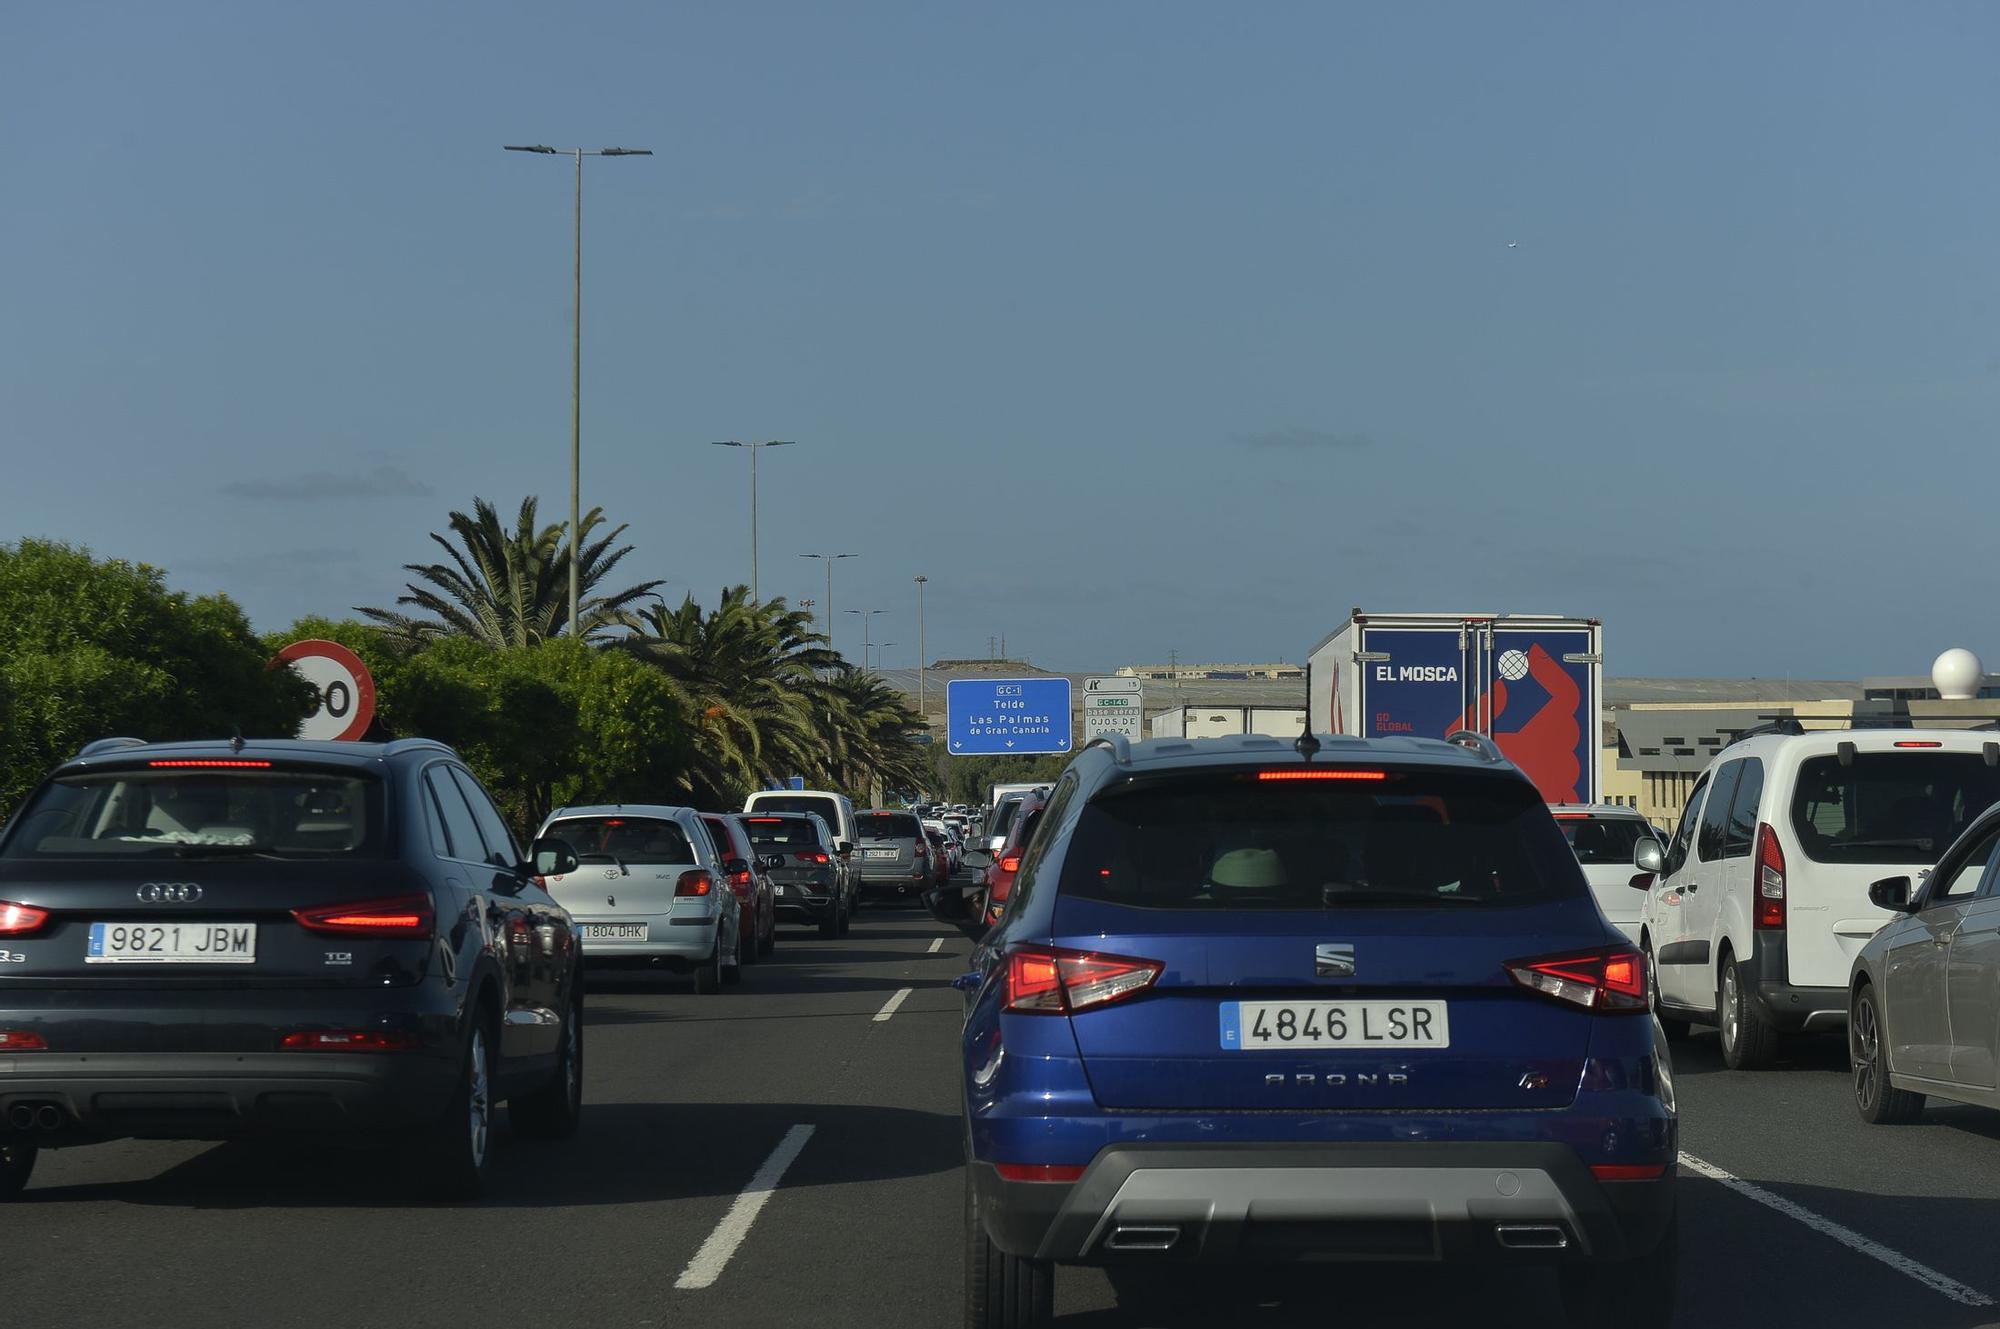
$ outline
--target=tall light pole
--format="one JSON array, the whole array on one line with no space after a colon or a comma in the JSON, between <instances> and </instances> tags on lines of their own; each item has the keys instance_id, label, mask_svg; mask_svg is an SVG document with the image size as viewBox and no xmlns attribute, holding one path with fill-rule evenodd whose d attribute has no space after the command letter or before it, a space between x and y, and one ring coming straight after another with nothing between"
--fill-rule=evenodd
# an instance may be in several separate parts
<instances>
[{"instance_id":1,"label":"tall light pole","mask_svg":"<svg viewBox=\"0 0 2000 1329\"><path fill-rule=\"evenodd\" d=\"M825 563L827 590L822 621L826 631L828 650L834 649L833 640L833 601L832 590L834 561L859 556L852 553L816 554L810 553L798 555L803 558L821 560Z\"/></svg>"},{"instance_id":2,"label":"tall light pole","mask_svg":"<svg viewBox=\"0 0 2000 1329\"><path fill-rule=\"evenodd\" d=\"M573 257L572 431L570 466L570 557L568 583L571 636L580 635L580 380L582 161L585 156L612 157L652 155L651 150L613 147L593 150L579 148L558 149L545 145L503 145L505 150L551 155L561 154L572 155L575 163L575 235Z\"/></svg>"},{"instance_id":3,"label":"tall light pole","mask_svg":"<svg viewBox=\"0 0 2000 1329\"><path fill-rule=\"evenodd\" d=\"M757 462L758 454L763 448L795 445L795 441L785 440L751 441L728 440L716 442L712 445L748 449L751 462L750 472L751 480L751 586L753 602L760 602L758 576L758 503Z\"/></svg>"},{"instance_id":4,"label":"tall light pole","mask_svg":"<svg viewBox=\"0 0 2000 1329\"><path fill-rule=\"evenodd\" d=\"M883 609L871 609L865 610L849 609L841 612L860 616L864 632L864 670L867 666L867 658L870 621L874 615L889 612Z\"/></svg>"},{"instance_id":5,"label":"tall light pole","mask_svg":"<svg viewBox=\"0 0 2000 1329\"><path fill-rule=\"evenodd\" d=\"M917 589L917 622L919 633L919 715L928 726L926 703L927 651L925 644L924 615L924 588L928 580L927 576L919 574L914 579Z\"/></svg>"},{"instance_id":6,"label":"tall light pole","mask_svg":"<svg viewBox=\"0 0 2000 1329\"><path fill-rule=\"evenodd\" d=\"M878 672L886 667L886 651L898 643L892 642L879 643L874 647L875 655L875 667Z\"/></svg>"}]
</instances>

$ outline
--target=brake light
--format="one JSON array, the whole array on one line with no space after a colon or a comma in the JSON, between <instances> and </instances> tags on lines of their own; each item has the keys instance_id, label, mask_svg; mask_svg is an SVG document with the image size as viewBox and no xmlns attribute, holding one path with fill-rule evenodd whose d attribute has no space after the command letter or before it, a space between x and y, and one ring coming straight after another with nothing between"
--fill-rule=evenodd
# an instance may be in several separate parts
<instances>
[{"instance_id":1,"label":"brake light","mask_svg":"<svg viewBox=\"0 0 2000 1329\"><path fill-rule=\"evenodd\" d=\"M147 762L150 768L210 768L233 769L268 769L273 764L267 760L237 759L158 759Z\"/></svg>"},{"instance_id":2,"label":"brake light","mask_svg":"<svg viewBox=\"0 0 2000 1329\"><path fill-rule=\"evenodd\" d=\"M825 851L810 851L802 850L794 853L793 857L796 861L825 865L830 864L830 857Z\"/></svg>"},{"instance_id":3,"label":"brake light","mask_svg":"<svg viewBox=\"0 0 2000 1329\"><path fill-rule=\"evenodd\" d=\"M1021 859L1019 855L1009 855L1001 859L998 865L1001 871L1008 873L1017 873L1020 867Z\"/></svg>"},{"instance_id":4,"label":"brake light","mask_svg":"<svg viewBox=\"0 0 2000 1329\"><path fill-rule=\"evenodd\" d=\"M1642 1013L1648 1010L1642 958L1635 949L1621 947L1598 951L1577 952L1537 959L1510 962L1504 967L1519 986L1563 1002L1601 1013Z\"/></svg>"},{"instance_id":5,"label":"brake light","mask_svg":"<svg viewBox=\"0 0 2000 1329\"><path fill-rule=\"evenodd\" d=\"M918 859L927 859L929 851L926 847L919 846L914 849L914 857Z\"/></svg>"},{"instance_id":6,"label":"brake light","mask_svg":"<svg viewBox=\"0 0 2000 1329\"><path fill-rule=\"evenodd\" d=\"M0 902L0 935L22 935L34 932L45 923L49 915L47 910L9 902Z\"/></svg>"},{"instance_id":7,"label":"brake light","mask_svg":"<svg viewBox=\"0 0 2000 1329\"><path fill-rule=\"evenodd\" d=\"M1602 1181L1630 1181L1659 1179L1666 1172L1666 1163L1639 1165L1615 1164L1594 1164L1589 1168L1596 1179Z\"/></svg>"},{"instance_id":8,"label":"brake light","mask_svg":"<svg viewBox=\"0 0 2000 1329\"><path fill-rule=\"evenodd\" d=\"M1079 1180L1086 1169L1084 1165L996 1163L994 1168L1002 1180L1017 1182L1055 1183L1070 1183Z\"/></svg>"},{"instance_id":9,"label":"brake light","mask_svg":"<svg viewBox=\"0 0 2000 1329\"><path fill-rule=\"evenodd\" d=\"M730 875L729 881L732 886L741 887L749 887L753 882L753 875L748 869Z\"/></svg>"},{"instance_id":10,"label":"brake light","mask_svg":"<svg viewBox=\"0 0 2000 1329\"><path fill-rule=\"evenodd\" d=\"M332 934L377 936L426 937L432 934L434 923L434 907L428 895L412 895L366 902L295 909L290 912L299 924L311 931Z\"/></svg>"},{"instance_id":11,"label":"brake light","mask_svg":"<svg viewBox=\"0 0 2000 1329\"><path fill-rule=\"evenodd\" d=\"M1768 929L1783 929L1786 925L1785 882L1785 858L1774 829L1770 824L1759 824L1754 858L1758 888L1756 900L1756 927Z\"/></svg>"},{"instance_id":12,"label":"brake light","mask_svg":"<svg viewBox=\"0 0 2000 1329\"><path fill-rule=\"evenodd\" d=\"M1121 1001L1147 989L1156 981L1164 967L1160 961L1040 946L1023 946L1009 953L1004 1009L1017 1013L1057 1013L1082 1011Z\"/></svg>"},{"instance_id":13,"label":"brake light","mask_svg":"<svg viewBox=\"0 0 2000 1329\"><path fill-rule=\"evenodd\" d=\"M311 1030L288 1033L281 1041L281 1049L290 1050L355 1051L401 1051L416 1048L419 1044L411 1034L393 1030Z\"/></svg>"},{"instance_id":14,"label":"brake light","mask_svg":"<svg viewBox=\"0 0 2000 1329\"><path fill-rule=\"evenodd\" d=\"M745 819L748 824L765 825L778 825L783 823L784 818L773 816L763 816L761 817L749 817Z\"/></svg>"},{"instance_id":15,"label":"brake light","mask_svg":"<svg viewBox=\"0 0 2000 1329\"><path fill-rule=\"evenodd\" d=\"M1379 770L1328 768L1292 769L1260 770L1256 776L1259 781L1324 780L1342 781L1381 781L1387 778L1386 771Z\"/></svg>"},{"instance_id":16,"label":"brake light","mask_svg":"<svg viewBox=\"0 0 2000 1329\"><path fill-rule=\"evenodd\" d=\"M698 869L684 872L677 879L675 891L676 897L706 897L712 892L714 884L713 879L707 871Z\"/></svg>"},{"instance_id":17,"label":"brake light","mask_svg":"<svg viewBox=\"0 0 2000 1329\"><path fill-rule=\"evenodd\" d=\"M0 1052L42 1051L47 1049L46 1040L40 1035L29 1031L0 1030Z\"/></svg>"},{"instance_id":18,"label":"brake light","mask_svg":"<svg viewBox=\"0 0 2000 1329\"><path fill-rule=\"evenodd\" d=\"M1941 741L1933 740L1899 740L1894 742L1893 747L1901 749L1933 749L1943 747Z\"/></svg>"}]
</instances>

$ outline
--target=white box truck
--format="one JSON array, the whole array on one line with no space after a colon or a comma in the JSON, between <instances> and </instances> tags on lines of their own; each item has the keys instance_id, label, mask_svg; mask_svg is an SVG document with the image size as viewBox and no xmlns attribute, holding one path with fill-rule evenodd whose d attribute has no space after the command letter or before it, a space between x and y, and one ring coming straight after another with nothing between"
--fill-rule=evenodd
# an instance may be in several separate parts
<instances>
[{"instance_id":1,"label":"white box truck","mask_svg":"<svg viewBox=\"0 0 2000 1329\"><path fill-rule=\"evenodd\" d=\"M1308 661L1308 704L1314 732L1374 737L1409 735L1439 738L1465 728L1491 737L1552 803L1597 802L1601 792L1602 626L1597 619L1549 615L1444 613L1369 615L1357 609L1313 650Z\"/></svg>"},{"instance_id":2,"label":"white box truck","mask_svg":"<svg viewBox=\"0 0 2000 1329\"><path fill-rule=\"evenodd\" d=\"M1153 738L1166 737L1200 738L1250 734L1292 739L1304 731L1306 708L1232 705L1184 705L1163 711L1153 717L1149 734Z\"/></svg>"}]
</instances>

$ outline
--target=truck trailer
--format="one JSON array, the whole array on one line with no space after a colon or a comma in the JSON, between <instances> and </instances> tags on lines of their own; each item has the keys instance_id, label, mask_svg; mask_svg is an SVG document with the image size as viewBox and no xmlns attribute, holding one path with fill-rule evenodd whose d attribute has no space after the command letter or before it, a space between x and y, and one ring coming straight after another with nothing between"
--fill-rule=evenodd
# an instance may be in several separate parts
<instances>
[{"instance_id":1,"label":"truck trailer","mask_svg":"<svg viewBox=\"0 0 2000 1329\"><path fill-rule=\"evenodd\" d=\"M1303 732L1307 712L1301 707L1221 705L1184 705L1163 710L1152 718L1149 733L1151 737L1203 738L1251 734L1293 739Z\"/></svg>"},{"instance_id":2,"label":"truck trailer","mask_svg":"<svg viewBox=\"0 0 2000 1329\"><path fill-rule=\"evenodd\" d=\"M1314 732L1373 737L1404 735L1442 738L1458 729L1487 735L1530 777L1549 803L1596 803L1601 795L1602 626L1598 619L1552 615L1419 613L1372 615L1357 610L1313 649L1308 662L1308 705Z\"/></svg>"}]
</instances>

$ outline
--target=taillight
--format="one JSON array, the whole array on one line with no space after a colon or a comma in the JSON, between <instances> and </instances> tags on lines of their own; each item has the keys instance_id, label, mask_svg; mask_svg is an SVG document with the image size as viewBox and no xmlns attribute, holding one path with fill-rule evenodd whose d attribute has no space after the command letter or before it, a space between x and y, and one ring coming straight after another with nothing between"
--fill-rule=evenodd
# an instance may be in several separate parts
<instances>
[{"instance_id":1,"label":"taillight","mask_svg":"<svg viewBox=\"0 0 2000 1329\"><path fill-rule=\"evenodd\" d=\"M999 868L1002 872L1011 873L1017 873L1022 859L1017 855L1009 855L999 860Z\"/></svg>"},{"instance_id":2,"label":"taillight","mask_svg":"<svg viewBox=\"0 0 2000 1329\"><path fill-rule=\"evenodd\" d=\"M826 865L830 863L830 857L825 851L798 851L793 854L795 860L802 862L820 865Z\"/></svg>"},{"instance_id":3,"label":"taillight","mask_svg":"<svg viewBox=\"0 0 2000 1329\"><path fill-rule=\"evenodd\" d=\"M1620 1164L1592 1164L1589 1169L1598 1181L1631 1181L1660 1179L1666 1172L1666 1163L1636 1165Z\"/></svg>"},{"instance_id":4,"label":"taillight","mask_svg":"<svg viewBox=\"0 0 2000 1329\"><path fill-rule=\"evenodd\" d=\"M1086 1169L1084 1165L995 1163L995 1169L1001 1179L1015 1182L1068 1183L1078 1181Z\"/></svg>"},{"instance_id":5,"label":"taillight","mask_svg":"<svg viewBox=\"0 0 2000 1329\"><path fill-rule=\"evenodd\" d=\"M432 934L434 923L434 907L428 895L411 895L367 902L295 909L290 912L299 924L311 931L332 934L376 936L426 937Z\"/></svg>"},{"instance_id":6,"label":"taillight","mask_svg":"<svg viewBox=\"0 0 2000 1329\"><path fill-rule=\"evenodd\" d=\"M1353 781L1376 782L1386 780L1387 772L1380 770L1341 768L1320 768L1292 769L1259 770L1256 778L1261 782L1310 780L1315 781Z\"/></svg>"},{"instance_id":7,"label":"taillight","mask_svg":"<svg viewBox=\"0 0 2000 1329\"><path fill-rule=\"evenodd\" d=\"M929 850L925 847L920 846L913 849L915 859L927 859Z\"/></svg>"},{"instance_id":8,"label":"taillight","mask_svg":"<svg viewBox=\"0 0 2000 1329\"><path fill-rule=\"evenodd\" d=\"M148 762L149 768L255 769L269 769L273 763L267 760L239 759L156 759Z\"/></svg>"},{"instance_id":9,"label":"taillight","mask_svg":"<svg viewBox=\"0 0 2000 1329\"><path fill-rule=\"evenodd\" d=\"M1577 952L1537 959L1510 962L1504 967L1517 984L1532 991L1589 1010L1607 1013L1644 1013L1648 1009L1642 957L1636 950L1621 947L1598 951Z\"/></svg>"},{"instance_id":10,"label":"taillight","mask_svg":"<svg viewBox=\"0 0 2000 1329\"><path fill-rule=\"evenodd\" d=\"M47 1043L41 1035L28 1031L0 1030L0 1052L42 1051L47 1049Z\"/></svg>"},{"instance_id":11,"label":"taillight","mask_svg":"<svg viewBox=\"0 0 2000 1329\"><path fill-rule=\"evenodd\" d=\"M49 916L48 911L30 906L7 902L0 902L0 935L22 935L34 932L46 922Z\"/></svg>"},{"instance_id":12,"label":"taillight","mask_svg":"<svg viewBox=\"0 0 2000 1329\"><path fill-rule=\"evenodd\" d=\"M1009 952L1004 1009L1017 1013L1057 1013L1082 1011L1123 1000L1145 990L1155 982L1165 966L1160 961L1039 946L1024 946Z\"/></svg>"},{"instance_id":13,"label":"taillight","mask_svg":"<svg viewBox=\"0 0 2000 1329\"><path fill-rule=\"evenodd\" d=\"M1774 829L1770 824L1759 824L1754 858L1758 890L1756 898L1756 927L1766 929L1783 929L1786 925L1785 880L1785 858Z\"/></svg>"},{"instance_id":14,"label":"taillight","mask_svg":"<svg viewBox=\"0 0 2000 1329\"><path fill-rule=\"evenodd\" d=\"M356 1051L402 1051L419 1047L418 1041L408 1033L391 1030L307 1030L286 1034L281 1041L281 1048L288 1050Z\"/></svg>"},{"instance_id":15,"label":"taillight","mask_svg":"<svg viewBox=\"0 0 2000 1329\"><path fill-rule=\"evenodd\" d=\"M706 897L713 891L713 879L707 871L698 869L684 872L677 879L675 891L676 897Z\"/></svg>"},{"instance_id":16,"label":"taillight","mask_svg":"<svg viewBox=\"0 0 2000 1329\"><path fill-rule=\"evenodd\" d=\"M729 875L730 884L735 887L750 887L753 882L753 876L749 869Z\"/></svg>"}]
</instances>

